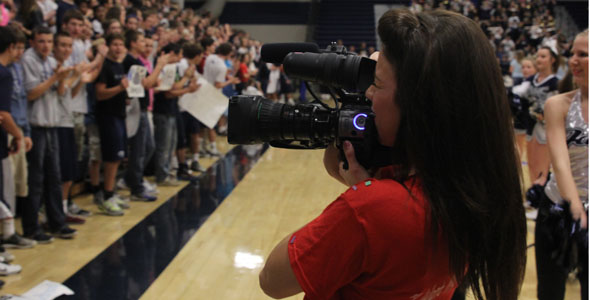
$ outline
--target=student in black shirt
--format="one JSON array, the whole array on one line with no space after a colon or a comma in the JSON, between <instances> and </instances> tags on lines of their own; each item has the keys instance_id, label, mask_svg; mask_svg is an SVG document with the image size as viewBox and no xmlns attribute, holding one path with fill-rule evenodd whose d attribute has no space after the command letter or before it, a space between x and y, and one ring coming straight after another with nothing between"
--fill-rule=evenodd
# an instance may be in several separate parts
<instances>
[{"instance_id":1,"label":"student in black shirt","mask_svg":"<svg viewBox=\"0 0 590 300\"><path fill-rule=\"evenodd\" d=\"M127 99L127 92L128 82L122 61L125 54L124 37L119 34L108 34L106 40L109 50L96 83L96 94L97 98L96 115L100 138L102 156L104 164L104 198L98 205L100 210L107 215L119 216L123 215L122 207L128 208L127 201L114 194L114 189L117 170L121 160L125 157L126 143L126 131L125 122Z\"/></svg>"},{"instance_id":2,"label":"student in black shirt","mask_svg":"<svg viewBox=\"0 0 590 300\"><path fill-rule=\"evenodd\" d=\"M153 139L150 127L147 113L147 109L149 105L149 93L148 89L157 86L158 82L158 77L162 69L168 62L168 55L161 55L153 71L153 72L143 79L141 83L145 89L144 97L138 98L141 112L138 122L137 132L129 140L129 159L124 179L126 184L131 189L131 200L138 201L155 201L157 198L155 194L149 193L145 190L143 183L143 175L146 162L150 160L154 150L154 142L148 143L149 139ZM144 34L136 30L128 30L125 35L125 41L128 52L122 63L127 74L133 66L136 65L145 67L138 57L145 49ZM149 149L148 145L153 145Z\"/></svg>"}]
</instances>

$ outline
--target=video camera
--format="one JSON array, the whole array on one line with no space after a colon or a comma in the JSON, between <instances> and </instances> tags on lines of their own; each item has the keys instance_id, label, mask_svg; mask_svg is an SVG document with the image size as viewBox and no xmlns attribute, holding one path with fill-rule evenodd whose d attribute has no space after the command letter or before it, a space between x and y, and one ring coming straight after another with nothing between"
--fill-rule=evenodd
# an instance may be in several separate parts
<instances>
[{"instance_id":1,"label":"video camera","mask_svg":"<svg viewBox=\"0 0 590 300\"><path fill-rule=\"evenodd\" d=\"M359 56L349 52L343 46L331 45L320 51L317 45L309 43L264 44L261 51L262 61L278 64L282 63L285 73L292 78L303 79L308 90L315 100L309 104L290 105L277 103L260 96L232 96L229 101L228 130L228 143L233 144L253 144L267 142L274 147L294 149L318 149L325 148L335 141L343 159L342 144L347 139L354 147L357 161L366 168L386 166L391 163L391 148L380 145L370 101L364 96L364 92L373 82L376 62L368 58ZM335 103L334 107L329 106L318 98L310 87L309 82L317 83L328 88Z\"/></svg>"}]
</instances>

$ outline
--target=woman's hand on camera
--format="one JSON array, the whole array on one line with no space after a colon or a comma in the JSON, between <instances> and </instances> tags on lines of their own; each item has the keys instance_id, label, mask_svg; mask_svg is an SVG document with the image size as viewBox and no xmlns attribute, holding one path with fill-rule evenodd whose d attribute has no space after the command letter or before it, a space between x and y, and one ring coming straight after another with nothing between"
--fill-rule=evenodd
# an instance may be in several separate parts
<instances>
[{"instance_id":1,"label":"woman's hand on camera","mask_svg":"<svg viewBox=\"0 0 590 300\"><path fill-rule=\"evenodd\" d=\"M371 177L368 172L364 167L360 165L356 159L354 148L349 141L344 141L343 145L343 149L346 159L348 162L348 170L344 170L344 162L339 162L339 174L343 179L347 186L351 186L367 179Z\"/></svg>"},{"instance_id":2,"label":"woman's hand on camera","mask_svg":"<svg viewBox=\"0 0 590 300\"><path fill-rule=\"evenodd\" d=\"M341 176L339 173L339 166L340 162L339 151L337 147L333 144L331 144L325 149L324 156L323 160L325 168L329 175L333 177L342 183L346 184L345 180Z\"/></svg>"}]
</instances>

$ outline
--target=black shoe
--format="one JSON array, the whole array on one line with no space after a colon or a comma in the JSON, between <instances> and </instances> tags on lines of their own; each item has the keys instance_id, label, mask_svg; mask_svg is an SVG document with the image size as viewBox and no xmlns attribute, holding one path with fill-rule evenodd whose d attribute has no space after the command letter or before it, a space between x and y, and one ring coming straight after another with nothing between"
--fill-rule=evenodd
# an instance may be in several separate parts
<instances>
[{"instance_id":1,"label":"black shoe","mask_svg":"<svg viewBox=\"0 0 590 300\"><path fill-rule=\"evenodd\" d=\"M227 136L228 134L227 128L223 130L216 130L217 134L220 136Z\"/></svg>"},{"instance_id":2,"label":"black shoe","mask_svg":"<svg viewBox=\"0 0 590 300\"><path fill-rule=\"evenodd\" d=\"M47 244L52 242L53 241L53 237L50 236L45 234L45 233L40 231L37 233L29 236L25 236L28 238L34 240L39 244Z\"/></svg>"},{"instance_id":3,"label":"black shoe","mask_svg":"<svg viewBox=\"0 0 590 300\"><path fill-rule=\"evenodd\" d=\"M195 172L204 172L207 170L201 166L198 161L193 161L191 164L191 165L190 169Z\"/></svg>"},{"instance_id":4,"label":"black shoe","mask_svg":"<svg viewBox=\"0 0 590 300\"><path fill-rule=\"evenodd\" d=\"M195 177L190 174L188 169L188 165L186 164L179 164L179 166L177 172L177 179L182 180L187 180L189 181L195 178Z\"/></svg>"},{"instance_id":5,"label":"black shoe","mask_svg":"<svg viewBox=\"0 0 590 300\"><path fill-rule=\"evenodd\" d=\"M0 280L0 288L2 288L5 284L6 283L2 280Z\"/></svg>"},{"instance_id":6,"label":"black shoe","mask_svg":"<svg viewBox=\"0 0 590 300\"><path fill-rule=\"evenodd\" d=\"M177 173L177 180L190 181L195 179L198 178L190 174L186 171L180 172L179 170Z\"/></svg>"},{"instance_id":7,"label":"black shoe","mask_svg":"<svg viewBox=\"0 0 590 300\"><path fill-rule=\"evenodd\" d=\"M37 243L35 240L29 239L22 237L16 233L15 233L6 239L2 239L1 242L4 247L9 248L16 248L21 249L30 248L34 247Z\"/></svg>"},{"instance_id":8,"label":"black shoe","mask_svg":"<svg viewBox=\"0 0 590 300\"><path fill-rule=\"evenodd\" d=\"M77 233L77 230L69 227L68 226L64 226L64 227L57 231L54 231L53 234L54 235L57 237L64 239L70 239L74 237Z\"/></svg>"}]
</instances>

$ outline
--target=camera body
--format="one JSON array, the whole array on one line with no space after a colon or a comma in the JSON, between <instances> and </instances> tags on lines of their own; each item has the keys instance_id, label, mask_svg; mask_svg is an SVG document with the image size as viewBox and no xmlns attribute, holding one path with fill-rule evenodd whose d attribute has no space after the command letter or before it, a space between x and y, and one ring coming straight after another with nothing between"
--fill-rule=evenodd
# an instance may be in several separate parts
<instances>
[{"instance_id":1,"label":"camera body","mask_svg":"<svg viewBox=\"0 0 590 300\"><path fill-rule=\"evenodd\" d=\"M350 141L354 147L357 161L366 168L385 166L390 164L391 149L380 145L374 121L374 114L371 109L371 101L364 96L364 91L373 83L375 66L375 61L346 52L345 47L333 45L320 53L306 52L300 53L294 52L288 53L282 61L285 72L291 77L320 84L329 88L336 105L332 108L319 100L308 86L308 90L316 100L309 104L290 105L277 103L260 96L234 96L230 98L228 120L228 143L233 144L252 144L268 142L273 147L296 149L322 149L333 143L340 149L345 140ZM341 149L341 159L345 159ZM265 57L263 48L262 57Z\"/></svg>"}]
</instances>

